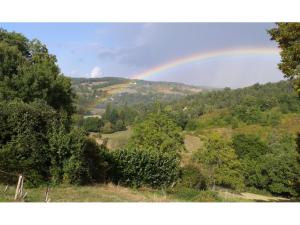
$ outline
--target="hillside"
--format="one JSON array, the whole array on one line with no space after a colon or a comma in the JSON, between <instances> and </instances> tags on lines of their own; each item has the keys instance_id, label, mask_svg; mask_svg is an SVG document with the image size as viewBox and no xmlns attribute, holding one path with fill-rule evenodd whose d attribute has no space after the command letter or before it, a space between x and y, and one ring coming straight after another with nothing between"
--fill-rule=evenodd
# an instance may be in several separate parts
<instances>
[{"instance_id":1,"label":"hillside","mask_svg":"<svg viewBox=\"0 0 300 225\"><path fill-rule=\"evenodd\" d=\"M77 105L87 113L88 112L94 114L102 114L107 104L109 103L113 105L126 105L131 106L143 104L146 105L155 101L166 102L170 102L176 100L181 99L185 96L205 91L211 90L213 88L193 86L180 83L170 82L158 82L139 80L133 80L116 77L105 77L103 78L72 78L72 86L76 93L77 97Z\"/></svg>"},{"instance_id":2,"label":"hillside","mask_svg":"<svg viewBox=\"0 0 300 225\"><path fill-rule=\"evenodd\" d=\"M183 179L195 179L198 175L203 177L197 179L196 183L204 179L210 179L210 164L202 160L210 154L214 157L226 157L218 160L228 160L228 168L220 167L218 186L222 188L227 187L231 190L238 189L235 185L240 183L243 187L242 189L246 192L286 197L296 196L293 182L297 182L298 177L297 156L295 139L300 130L300 105L297 94L292 90L291 85L287 80L275 83L257 84L249 87L232 90L228 88L221 90L189 95L171 102L162 103L157 109L154 104L149 104L146 111L137 115L137 120L130 125L130 129L112 133L101 133L101 139L105 142L108 149L115 151L123 148L141 133L137 140L147 140L142 138L149 130L149 136L163 142L159 137L165 133L157 134L160 130L159 126L168 118L170 124L172 120L179 127L185 150L180 152L181 168L187 171L187 175L183 175ZM240 180L234 175L230 174L230 169L235 174L239 174ZM148 115L159 115L160 119ZM255 196L252 194L244 194L248 196Z\"/></svg>"}]
</instances>

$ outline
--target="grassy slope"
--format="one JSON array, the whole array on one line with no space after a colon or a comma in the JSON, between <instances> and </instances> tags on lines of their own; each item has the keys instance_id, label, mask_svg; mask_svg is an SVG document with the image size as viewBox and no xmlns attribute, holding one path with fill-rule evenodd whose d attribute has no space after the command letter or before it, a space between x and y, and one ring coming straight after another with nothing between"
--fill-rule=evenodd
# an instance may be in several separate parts
<instances>
[{"instance_id":1,"label":"grassy slope","mask_svg":"<svg viewBox=\"0 0 300 225\"><path fill-rule=\"evenodd\" d=\"M88 186L63 186L51 187L49 194L50 201L53 202L238 202L269 201L273 202L280 201L288 201L288 199L250 193L243 193L239 194L230 192L228 190L210 191L200 191L186 188L163 191L165 190L155 190L147 188L131 189L133 188L124 187L111 184L100 184L102 185ZM26 202L43 202L45 199L45 195L46 187L40 187L38 188L25 188L25 192L27 192ZM13 202L15 187L11 185L4 194L5 185L0 185L0 202Z\"/></svg>"}]
</instances>

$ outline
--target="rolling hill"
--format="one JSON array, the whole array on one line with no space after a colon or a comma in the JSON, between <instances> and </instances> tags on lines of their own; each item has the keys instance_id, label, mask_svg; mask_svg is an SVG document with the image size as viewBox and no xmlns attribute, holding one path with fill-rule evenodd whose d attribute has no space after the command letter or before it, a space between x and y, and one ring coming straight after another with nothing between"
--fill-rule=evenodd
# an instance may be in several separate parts
<instances>
[{"instance_id":1,"label":"rolling hill","mask_svg":"<svg viewBox=\"0 0 300 225\"><path fill-rule=\"evenodd\" d=\"M195 86L172 82L159 82L140 80L134 80L117 77L105 77L101 78L72 78L72 84L77 96L77 105L84 114L102 114L107 104L109 103L113 105L123 105L127 104L129 106L153 103L154 101L169 102L181 99L189 95L190 95L211 90L214 88Z\"/></svg>"}]
</instances>

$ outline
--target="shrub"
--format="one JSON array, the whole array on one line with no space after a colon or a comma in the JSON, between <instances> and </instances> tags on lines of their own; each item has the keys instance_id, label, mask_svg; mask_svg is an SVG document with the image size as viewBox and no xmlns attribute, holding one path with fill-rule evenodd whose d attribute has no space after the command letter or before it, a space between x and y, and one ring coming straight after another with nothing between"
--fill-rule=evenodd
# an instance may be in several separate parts
<instances>
[{"instance_id":1,"label":"shrub","mask_svg":"<svg viewBox=\"0 0 300 225\"><path fill-rule=\"evenodd\" d=\"M59 126L55 126L49 136L49 142L51 154L51 178L54 183L59 183L63 180L68 183L75 184L87 184L87 183L103 181L105 179L107 167L103 154L104 149L96 144L95 141L87 137L82 129L74 128L68 134L61 125Z\"/></svg>"},{"instance_id":2,"label":"shrub","mask_svg":"<svg viewBox=\"0 0 300 225\"><path fill-rule=\"evenodd\" d=\"M202 166L205 170L209 178L209 182L210 186L220 185L226 187L239 190L243 189L244 185L244 178L242 174L242 166L234 150L229 143L224 140L217 135L212 135L204 144L204 148L200 149L194 153L194 160Z\"/></svg>"},{"instance_id":3,"label":"shrub","mask_svg":"<svg viewBox=\"0 0 300 225\"><path fill-rule=\"evenodd\" d=\"M181 179L180 186L197 189L204 190L206 190L208 187L208 177L204 175L203 170L202 172L198 165L193 164L189 164L187 165L181 169Z\"/></svg>"},{"instance_id":4,"label":"shrub","mask_svg":"<svg viewBox=\"0 0 300 225\"><path fill-rule=\"evenodd\" d=\"M41 102L35 102L28 104L18 101L14 101L9 103L1 103L0 108L0 169L12 173L21 173L28 177L32 184L36 185L49 178L50 155L48 153L48 141L46 135L52 121L56 120L57 116L58 116L52 108Z\"/></svg>"},{"instance_id":5,"label":"shrub","mask_svg":"<svg viewBox=\"0 0 300 225\"><path fill-rule=\"evenodd\" d=\"M223 200L219 197L217 192L213 191L205 190L207 191L192 189L194 188L181 187L179 188L175 188L169 192L177 198L188 202L209 202L220 201Z\"/></svg>"},{"instance_id":6,"label":"shrub","mask_svg":"<svg viewBox=\"0 0 300 225\"><path fill-rule=\"evenodd\" d=\"M269 148L267 144L261 140L259 136L251 134L238 134L233 137L233 147L235 150L239 158L247 158L254 159L260 156L269 152Z\"/></svg>"},{"instance_id":7,"label":"shrub","mask_svg":"<svg viewBox=\"0 0 300 225\"><path fill-rule=\"evenodd\" d=\"M102 120L100 118L94 117L88 117L83 120L83 124L82 125L85 130L89 132L99 132L101 127L104 125Z\"/></svg>"},{"instance_id":8,"label":"shrub","mask_svg":"<svg viewBox=\"0 0 300 225\"><path fill-rule=\"evenodd\" d=\"M288 135L285 135L281 137L273 135L268 146L256 137L254 136L249 136L241 135L234 138L234 147L238 149L244 149L243 154L240 154L243 168L243 172L245 179L245 183L248 187L252 187L264 190L277 195L296 196L299 189L300 166L297 160L298 154L297 154L295 141L293 137Z\"/></svg>"},{"instance_id":9,"label":"shrub","mask_svg":"<svg viewBox=\"0 0 300 225\"><path fill-rule=\"evenodd\" d=\"M111 171L112 180L115 182L120 182L127 185L139 187L139 186L144 185L149 186L155 188L168 186L175 182L178 178L179 174L179 160L177 155L173 153L168 153L146 150L123 149L114 151L111 155L110 162L112 166Z\"/></svg>"},{"instance_id":10,"label":"shrub","mask_svg":"<svg viewBox=\"0 0 300 225\"><path fill-rule=\"evenodd\" d=\"M176 125L173 121L166 113L159 112L149 114L145 120L134 127L134 131L133 135L130 139L128 144L128 148L133 149L144 149L162 152L171 152L178 153L184 149L184 141L182 136L180 132L181 128Z\"/></svg>"}]
</instances>

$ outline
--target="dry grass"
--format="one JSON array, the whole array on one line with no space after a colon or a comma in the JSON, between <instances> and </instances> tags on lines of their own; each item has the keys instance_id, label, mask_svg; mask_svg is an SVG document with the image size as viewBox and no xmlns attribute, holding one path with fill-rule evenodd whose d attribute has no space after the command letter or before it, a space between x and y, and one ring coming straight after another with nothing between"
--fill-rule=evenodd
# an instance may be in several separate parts
<instances>
[{"instance_id":1,"label":"dry grass","mask_svg":"<svg viewBox=\"0 0 300 225\"><path fill-rule=\"evenodd\" d=\"M107 145L108 149L113 150L124 147L127 143L133 132L131 128L129 126L128 129L124 131L121 131L109 134L102 134L102 139L103 139L107 138L108 140Z\"/></svg>"},{"instance_id":2,"label":"dry grass","mask_svg":"<svg viewBox=\"0 0 300 225\"><path fill-rule=\"evenodd\" d=\"M177 201L169 198L161 191L154 190L150 189L133 189L111 184L100 184L102 185L86 186L66 186L62 185L50 188L49 196L52 202L158 202ZM33 202L43 202L45 198L46 187L41 187L37 188L27 188L24 190L28 193L27 196L26 201ZM9 202L13 201L15 187L11 186L9 188L5 194L3 191L5 187L4 185L0 185L0 202Z\"/></svg>"}]
</instances>

